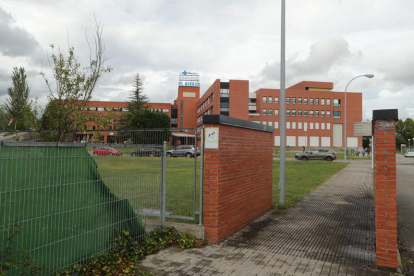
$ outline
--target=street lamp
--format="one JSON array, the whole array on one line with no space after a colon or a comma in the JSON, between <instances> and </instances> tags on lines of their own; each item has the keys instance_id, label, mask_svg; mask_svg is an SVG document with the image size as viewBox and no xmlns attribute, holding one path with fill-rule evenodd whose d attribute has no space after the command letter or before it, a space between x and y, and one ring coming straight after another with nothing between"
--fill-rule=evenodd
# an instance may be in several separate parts
<instances>
[{"instance_id":1,"label":"street lamp","mask_svg":"<svg viewBox=\"0 0 414 276\"><path fill-rule=\"evenodd\" d=\"M345 139L344 143L345 147L344 161L347 162L347 93L347 89L350 83L357 78L362 77L372 78L375 76L372 74L366 74L364 75L360 75L350 80L347 85L345 90L345 94L344 113L345 118L344 123L344 135Z\"/></svg>"}]
</instances>

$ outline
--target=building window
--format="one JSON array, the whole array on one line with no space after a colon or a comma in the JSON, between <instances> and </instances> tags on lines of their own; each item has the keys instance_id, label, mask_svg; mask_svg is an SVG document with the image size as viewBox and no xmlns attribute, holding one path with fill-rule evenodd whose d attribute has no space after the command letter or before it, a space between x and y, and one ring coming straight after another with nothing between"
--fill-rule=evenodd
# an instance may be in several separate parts
<instances>
[{"instance_id":1,"label":"building window","mask_svg":"<svg viewBox=\"0 0 414 276\"><path fill-rule=\"evenodd\" d=\"M229 89L220 89L220 97L228 98L229 96Z\"/></svg>"},{"instance_id":2,"label":"building window","mask_svg":"<svg viewBox=\"0 0 414 276\"><path fill-rule=\"evenodd\" d=\"M273 109L269 109L268 112L268 116L272 116L273 114Z\"/></svg>"},{"instance_id":3,"label":"building window","mask_svg":"<svg viewBox=\"0 0 414 276\"><path fill-rule=\"evenodd\" d=\"M262 98L262 103L265 103L263 104L267 103L267 98L268 97L264 96Z\"/></svg>"},{"instance_id":4,"label":"building window","mask_svg":"<svg viewBox=\"0 0 414 276\"><path fill-rule=\"evenodd\" d=\"M275 122L274 125L275 129L278 129L279 127L279 122Z\"/></svg>"},{"instance_id":5,"label":"building window","mask_svg":"<svg viewBox=\"0 0 414 276\"><path fill-rule=\"evenodd\" d=\"M180 119L180 127L183 127L183 119Z\"/></svg>"},{"instance_id":6,"label":"building window","mask_svg":"<svg viewBox=\"0 0 414 276\"><path fill-rule=\"evenodd\" d=\"M321 105L325 105L325 99L323 97L321 100Z\"/></svg>"},{"instance_id":7,"label":"building window","mask_svg":"<svg viewBox=\"0 0 414 276\"><path fill-rule=\"evenodd\" d=\"M327 123L327 129L330 130L331 128L331 124L329 123Z\"/></svg>"},{"instance_id":8,"label":"building window","mask_svg":"<svg viewBox=\"0 0 414 276\"><path fill-rule=\"evenodd\" d=\"M287 109L286 112L286 116L288 116L289 117L291 112L290 109Z\"/></svg>"},{"instance_id":9,"label":"building window","mask_svg":"<svg viewBox=\"0 0 414 276\"><path fill-rule=\"evenodd\" d=\"M262 111L262 115L265 116L267 115L267 109L263 109Z\"/></svg>"},{"instance_id":10,"label":"building window","mask_svg":"<svg viewBox=\"0 0 414 276\"><path fill-rule=\"evenodd\" d=\"M314 99L312 98L309 99L309 104L312 105L314 104Z\"/></svg>"},{"instance_id":11,"label":"building window","mask_svg":"<svg viewBox=\"0 0 414 276\"><path fill-rule=\"evenodd\" d=\"M319 123L315 123L315 129L319 129Z\"/></svg>"},{"instance_id":12,"label":"building window","mask_svg":"<svg viewBox=\"0 0 414 276\"><path fill-rule=\"evenodd\" d=\"M334 111L333 114L333 118L336 119L340 119L341 117L341 112L339 111Z\"/></svg>"},{"instance_id":13,"label":"building window","mask_svg":"<svg viewBox=\"0 0 414 276\"><path fill-rule=\"evenodd\" d=\"M180 109L180 118L183 118L183 109Z\"/></svg>"},{"instance_id":14,"label":"building window","mask_svg":"<svg viewBox=\"0 0 414 276\"><path fill-rule=\"evenodd\" d=\"M315 113L315 117L319 117L319 110L316 110Z\"/></svg>"},{"instance_id":15,"label":"building window","mask_svg":"<svg viewBox=\"0 0 414 276\"><path fill-rule=\"evenodd\" d=\"M298 117L302 117L302 110L298 110Z\"/></svg>"},{"instance_id":16,"label":"building window","mask_svg":"<svg viewBox=\"0 0 414 276\"><path fill-rule=\"evenodd\" d=\"M309 112L309 117L314 117L314 112L315 111L311 110Z\"/></svg>"},{"instance_id":17,"label":"building window","mask_svg":"<svg viewBox=\"0 0 414 276\"><path fill-rule=\"evenodd\" d=\"M326 111L326 117L329 118L331 117L331 111Z\"/></svg>"},{"instance_id":18,"label":"building window","mask_svg":"<svg viewBox=\"0 0 414 276\"><path fill-rule=\"evenodd\" d=\"M340 99L334 99L333 102L333 106L336 107L340 107L341 106L341 102Z\"/></svg>"},{"instance_id":19,"label":"building window","mask_svg":"<svg viewBox=\"0 0 414 276\"><path fill-rule=\"evenodd\" d=\"M296 117L296 110L292 110L292 117Z\"/></svg>"},{"instance_id":20,"label":"building window","mask_svg":"<svg viewBox=\"0 0 414 276\"><path fill-rule=\"evenodd\" d=\"M290 104L290 97L287 97L286 100L286 104Z\"/></svg>"},{"instance_id":21,"label":"building window","mask_svg":"<svg viewBox=\"0 0 414 276\"><path fill-rule=\"evenodd\" d=\"M279 116L279 111L280 110L276 109L274 110L274 114L276 117Z\"/></svg>"},{"instance_id":22,"label":"building window","mask_svg":"<svg viewBox=\"0 0 414 276\"><path fill-rule=\"evenodd\" d=\"M229 111L229 102L220 102L220 111Z\"/></svg>"},{"instance_id":23,"label":"building window","mask_svg":"<svg viewBox=\"0 0 414 276\"><path fill-rule=\"evenodd\" d=\"M99 107L98 106L97 111L104 111L104 107Z\"/></svg>"},{"instance_id":24,"label":"building window","mask_svg":"<svg viewBox=\"0 0 414 276\"><path fill-rule=\"evenodd\" d=\"M268 98L268 103L271 104L273 103L273 98L274 97L270 96Z\"/></svg>"},{"instance_id":25,"label":"building window","mask_svg":"<svg viewBox=\"0 0 414 276\"><path fill-rule=\"evenodd\" d=\"M304 122L304 130L307 131L308 123L306 122Z\"/></svg>"},{"instance_id":26,"label":"building window","mask_svg":"<svg viewBox=\"0 0 414 276\"><path fill-rule=\"evenodd\" d=\"M326 100L326 105L329 105L327 106L331 105L331 101L328 97Z\"/></svg>"},{"instance_id":27,"label":"building window","mask_svg":"<svg viewBox=\"0 0 414 276\"><path fill-rule=\"evenodd\" d=\"M298 129L302 129L302 122L298 122Z\"/></svg>"},{"instance_id":28,"label":"building window","mask_svg":"<svg viewBox=\"0 0 414 276\"><path fill-rule=\"evenodd\" d=\"M308 104L308 98L304 98L303 100L303 104L306 105Z\"/></svg>"},{"instance_id":29,"label":"building window","mask_svg":"<svg viewBox=\"0 0 414 276\"><path fill-rule=\"evenodd\" d=\"M273 122L271 121L269 121L268 124L269 126L273 126Z\"/></svg>"},{"instance_id":30,"label":"building window","mask_svg":"<svg viewBox=\"0 0 414 276\"><path fill-rule=\"evenodd\" d=\"M294 96L292 99L292 104L296 104L296 98Z\"/></svg>"},{"instance_id":31,"label":"building window","mask_svg":"<svg viewBox=\"0 0 414 276\"><path fill-rule=\"evenodd\" d=\"M286 122L286 128L289 129L291 128L291 126L290 122Z\"/></svg>"},{"instance_id":32,"label":"building window","mask_svg":"<svg viewBox=\"0 0 414 276\"><path fill-rule=\"evenodd\" d=\"M321 123L321 129L323 129L324 131L325 127L325 123Z\"/></svg>"},{"instance_id":33,"label":"building window","mask_svg":"<svg viewBox=\"0 0 414 276\"><path fill-rule=\"evenodd\" d=\"M311 122L310 125L310 129L314 129L314 123Z\"/></svg>"},{"instance_id":34,"label":"building window","mask_svg":"<svg viewBox=\"0 0 414 276\"><path fill-rule=\"evenodd\" d=\"M302 102L302 98L298 98L298 104L300 104L301 106Z\"/></svg>"},{"instance_id":35,"label":"building window","mask_svg":"<svg viewBox=\"0 0 414 276\"><path fill-rule=\"evenodd\" d=\"M315 105L319 105L319 98L315 98Z\"/></svg>"},{"instance_id":36,"label":"building window","mask_svg":"<svg viewBox=\"0 0 414 276\"><path fill-rule=\"evenodd\" d=\"M183 108L184 104L184 101L182 100L180 100L180 108Z\"/></svg>"},{"instance_id":37,"label":"building window","mask_svg":"<svg viewBox=\"0 0 414 276\"><path fill-rule=\"evenodd\" d=\"M296 122L292 122L292 129L296 129Z\"/></svg>"},{"instance_id":38,"label":"building window","mask_svg":"<svg viewBox=\"0 0 414 276\"><path fill-rule=\"evenodd\" d=\"M324 118L325 116L325 111L323 109L321 112L321 117Z\"/></svg>"},{"instance_id":39,"label":"building window","mask_svg":"<svg viewBox=\"0 0 414 276\"><path fill-rule=\"evenodd\" d=\"M304 110L303 115L304 113L304 117L308 117L308 110Z\"/></svg>"},{"instance_id":40,"label":"building window","mask_svg":"<svg viewBox=\"0 0 414 276\"><path fill-rule=\"evenodd\" d=\"M279 104L279 97L276 96L275 99L274 103L277 104Z\"/></svg>"}]
</instances>

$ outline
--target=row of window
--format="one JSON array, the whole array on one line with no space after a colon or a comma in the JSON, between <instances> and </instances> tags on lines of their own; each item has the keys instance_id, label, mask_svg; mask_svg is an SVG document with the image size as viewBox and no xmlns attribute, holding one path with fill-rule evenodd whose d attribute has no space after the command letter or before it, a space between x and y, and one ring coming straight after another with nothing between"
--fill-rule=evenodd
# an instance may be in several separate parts
<instances>
[{"instance_id":1,"label":"row of window","mask_svg":"<svg viewBox=\"0 0 414 276\"><path fill-rule=\"evenodd\" d=\"M111 121L115 123L121 119L119 118L114 118L112 119L108 119L108 122L112 122ZM89 116L88 121L93 122L91 121L95 121L95 117L90 117ZM99 118L96 120L99 121Z\"/></svg>"},{"instance_id":2,"label":"row of window","mask_svg":"<svg viewBox=\"0 0 414 276\"><path fill-rule=\"evenodd\" d=\"M152 111L160 112L169 113L169 109L149 109Z\"/></svg>"},{"instance_id":3,"label":"row of window","mask_svg":"<svg viewBox=\"0 0 414 276\"><path fill-rule=\"evenodd\" d=\"M214 96L213 92L197 109L197 113L199 113L207 106L213 101Z\"/></svg>"},{"instance_id":4,"label":"row of window","mask_svg":"<svg viewBox=\"0 0 414 276\"><path fill-rule=\"evenodd\" d=\"M101 127L98 128L96 125L90 125L86 128L89 130L107 130L105 129L104 129ZM112 126L111 124L108 128L110 129L108 130L115 130L117 129L116 125Z\"/></svg>"},{"instance_id":5,"label":"row of window","mask_svg":"<svg viewBox=\"0 0 414 276\"><path fill-rule=\"evenodd\" d=\"M220 89L220 97L223 97L228 98L229 96L229 89L222 89L224 88Z\"/></svg>"},{"instance_id":6,"label":"row of window","mask_svg":"<svg viewBox=\"0 0 414 276\"><path fill-rule=\"evenodd\" d=\"M208 109L203 113L199 116L197 118L197 123L203 122L202 121L203 115L208 115L212 114L213 110L213 107L211 107Z\"/></svg>"},{"instance_id":7,"label":"row of window","mask_svg":"<svg viewBox=\"0 0 414 276\"><path fill-rule=\"evenodd\" d=\"M293 110L287 109L286 112L286 116L289 117L308 117L309 113L309 117L313 117L330 118L331 116L331 111L327 110L328 111L322 110L309 110L308 114L308 110L304 110L298 109L300 110L292 109ZM277 109L262 109L262 116L274 116L279 116L279 110ZM340 119L341 117L341 112L339 111L333 111L333 118L336 119Z\"/></svg>"},{"instance_id":8,"label":"row of window","mask_svg":"<svg viewBox=\"0 0 414 276\"><path fill-rule=\"evenodd\" d=\"M308 122L307 122L286 122L286 129L296 129L303 130L301 129L308 130L306 129L316 130L320 130L318 129L325 130L330 130L331 128L331 123ZM265 125L273 126L276 129L280 128L279 127L279 122L265 121L260 122Z\"/></svg>"},{"instance_id":9,"label":"row of window","mask_svg":"<svg viewBox=\"0 0 414 276\"><path fill-rule=\"evenodd\" d=\"M94 111L125 111L123 112L129 111L129 109L125 107L124 108L116 107L88 107L90 108L86 108L83 110Z\"/></svg>"},{"instance_id":10,"label":"row of window","mask_svg":"<svg viewBox=\"0 0 414 276\"><path fill-rule=\"evenodd\" d=\"M286 97L286 104L290 104L297 105L295 104L302 105L321 105L326 106L324 105L330 106L331 104L331 99L329 98L306 98L298 97L300 98L292 97ZM273 104L271 103L279 104L279 97L275 96L276 97L270 96L263 96L262 99L262 103L267 104L265 103ZM333 99L333 106L336 107L340 107L341 103L340 99Z\"/></svg>"}]
</instances>

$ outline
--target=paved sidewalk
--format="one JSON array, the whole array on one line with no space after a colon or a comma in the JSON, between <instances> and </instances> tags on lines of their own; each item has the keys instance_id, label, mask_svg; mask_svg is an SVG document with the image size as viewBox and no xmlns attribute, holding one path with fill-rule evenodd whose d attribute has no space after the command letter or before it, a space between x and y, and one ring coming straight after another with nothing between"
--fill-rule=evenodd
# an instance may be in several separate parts
<instances>
[{"instance_id":1,"label":"paved sidewalk","mask_svg":"<svg viewBox=\"0 0 414 276\"><path fill-rule=\"evenodd\" d=\"M140 262L140 267L157 275L293 275L389 275L389 273L375 270L374 235L372 182L372 173L369 161L355 161L301 201L288 211L271 211L219 245L211 245L201 249L181 250L177 248L171 248L151 256Z\"/></svg>"}]
</instances>

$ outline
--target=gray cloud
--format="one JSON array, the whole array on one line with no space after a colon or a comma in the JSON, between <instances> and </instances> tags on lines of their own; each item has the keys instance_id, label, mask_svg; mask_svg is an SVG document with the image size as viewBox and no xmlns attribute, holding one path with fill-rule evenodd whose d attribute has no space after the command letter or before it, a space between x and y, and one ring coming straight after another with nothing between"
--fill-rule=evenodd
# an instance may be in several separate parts
<instances>
[{"instance_id":1,"label":"gray cloud","mask_svg":"<svg viewBox=\"0 0 414 276\"><path fill-rule=\"evenodd\" d=\"M23 56L31 56L34 52L38 50L39 46L38 42L35 39L29 32L22 28L16 26L14 18L3 9L0 6L0 37L3 39L0 39L0 51L3 55L12 57Z\"/></svg>"}]
</instances>

